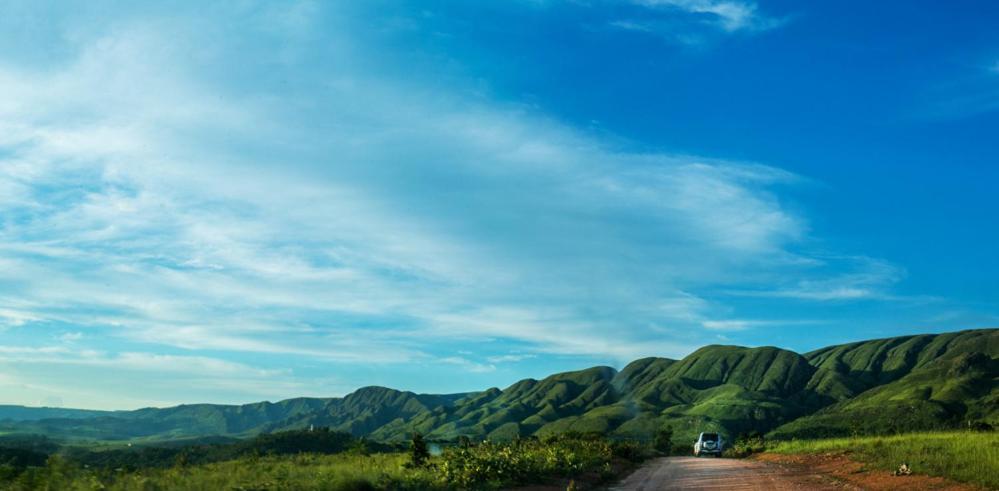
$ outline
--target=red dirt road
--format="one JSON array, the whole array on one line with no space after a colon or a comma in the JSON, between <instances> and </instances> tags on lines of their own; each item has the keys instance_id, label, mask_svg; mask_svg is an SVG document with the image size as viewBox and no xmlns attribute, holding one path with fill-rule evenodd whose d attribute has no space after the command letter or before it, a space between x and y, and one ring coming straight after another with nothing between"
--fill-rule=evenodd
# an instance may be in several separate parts
<instances>
[{"instance_id":1,"label":"red dirt road","mask_svg":"<svg viewBox=\"0 0 999 491\"><path fill-rule=\"evenodd\" d=\"M612 489L612 491L708 490L744 490L748 491L781 490L827 490L860 489L846 484L827 479L822 476L792 470L788 468L763 462L741 459L682 457L666 457L650 461Z\"/></svg>"}]
</instances>

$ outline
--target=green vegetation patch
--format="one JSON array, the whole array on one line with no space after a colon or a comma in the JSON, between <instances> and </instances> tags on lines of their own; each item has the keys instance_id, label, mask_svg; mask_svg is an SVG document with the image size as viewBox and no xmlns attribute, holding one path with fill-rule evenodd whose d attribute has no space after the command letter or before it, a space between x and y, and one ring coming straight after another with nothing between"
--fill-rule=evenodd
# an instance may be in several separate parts
<instances>
[{"instance_id":1,"label":"green vegetation patch","mask_svg":"<svg viewBox=\"0 0 999 491\"><path fill-rule=\"evenodd\" d=\"M54 454L41 464L38 455L24 453L26 468L6 473L0 465L0 488L15 491L43 489L58 490L204 490L404 490L500 489L519 485L557 483L562 486L574 479L593 484L615 479L650 454L650 449L633 442L612 442L598 436L573 434L545 440L521 439L505 443L486 442L474 444L466 439L457 445L446 448L439 456L431 457L423 438L414 436L411 452L368 453L355 445L346 451L332 455L305 453L270 455L245 454L225 461L195 464L181 459L166 468L157 462L143 462L141 466L124 467L88 466L69 456ZM279 435L263 443L284 449L290 438Z\"/></svg>"},{"instance_id":2,"label":"green vegetation patch","mask_svg":"<svg viewBox=\"0 0 999 491\"><path fill-rule=\"evenodd\" d=\"M775 442L768 444L767 451L785 454L846 453L853 459L882 470L896 470L902 462L909 464L914 472L982 485L988 488L999 488L999 433L961 431L957 432L940 432L918 433L879 437L859 437Z\"/></svg>"}]
</instances>

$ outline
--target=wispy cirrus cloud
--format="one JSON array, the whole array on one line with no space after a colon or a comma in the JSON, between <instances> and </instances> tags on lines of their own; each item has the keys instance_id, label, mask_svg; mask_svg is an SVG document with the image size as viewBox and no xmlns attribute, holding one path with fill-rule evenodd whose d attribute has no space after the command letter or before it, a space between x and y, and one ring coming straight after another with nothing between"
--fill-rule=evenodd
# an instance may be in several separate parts
<instances>
[{"instance_id":1,"label":"wispy cirrus cloud","mask_svg":"<svg viewBox=\"0 0 999 491\"><path fill-rule=\"evenodd\" d=\"M473 373L488 373L496 371L496 366L492 363L478 363L464 357L456 356L447 356L439 359L438 361L442 363L454 365L466 371Z\"/></svg>"},{"instance_id":2,"label":"wispy cirrus cloud","mask_svg":"<svg viewBox=\"0 0 999 491\"><path fill-rule=\"evenodd\" d=\"M529 359L536 358L538 355L526 354L507 354L505 355L491 356L487 358L489 362L494 363L514 363Z\"/></svg>"},{"instance_id":3,"label":"wispy cirrus cloud","mask_svg":"<svg viewBox=\"0 0 999 491\"><path fill-rule=\"evenodd\" d=\"M905 272L902 268L884 261L862 256L843 256L825 257L815 257L824 267L834 269L823 276L797 278L771 289L734 291L734 295L779 297L813 301L891 300L904 298L891 294L891 288L905 277Z\"/></svg>"},{"instance_id":4,"label":"wispy cirrus cloud","mask_svg":"<svg viewBox=\"0 0 999 491\"><path fill-rule=\"evenodd\" d=\"M282 375L287 374L288 370L262 370L243 364L210 357L129 352L110 354L92 350L76 350L64 345L36 346L0 346L0 362L35 363L101 366L140 371L182 373L212 376L241 375L249 377Z\"/></svg>"},{"instance_id":5,"label":"wispy cirrus cloud","mask_svg":"<svg viewBox=\"0 0 999 491\"><path fill-rule=\"evenodd\" d=\"M776 28L786 23L789 19L774 17L763 13L755 2L736 0L633 0L631 3L642 8L629 16L611 21L609 25L613 28L662 36L686 44L698 45L711 37L713 33L733 34L742 33L756 33Z\"/></svg>"},{"instance_id":6,"label":"wispy cirrus cloud","mask_svg":"<svg viewBox=\"0 0 999 491\"><path fill-rule=\"evenodd\" d=\"M971 70L966 66L946 80L925 89L919 104L919 118L942 119L950 119L961 118L988 113L999 110L999 61L979 61L971 65Z\"/></svg>"},{"instance_id":7,"label":"wispy cirrus cloud","mask_svg":"<svg viewBox=\"0 0 999 491\"><path fill-rule=\"evenodd\" d=\"M692 14L701 14L707 16L723 30L731 32L742 30L756 30L769 28L777 25L778 21L765 16L760 13L756 2L732 0L634 0L634 3L652 8L669 8Z\"/></svg>"}]
</instances>

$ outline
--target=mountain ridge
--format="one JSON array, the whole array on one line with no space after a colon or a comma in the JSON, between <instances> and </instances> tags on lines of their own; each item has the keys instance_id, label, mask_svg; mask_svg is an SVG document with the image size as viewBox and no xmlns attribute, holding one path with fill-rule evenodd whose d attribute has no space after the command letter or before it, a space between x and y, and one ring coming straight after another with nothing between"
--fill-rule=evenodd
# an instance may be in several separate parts
<instances>
[{"instance_id":1,"label":"mountain ridge","mask_svg":"<svg viewBox=\"0 0 999 491\"><path fill-rule=\"evenodd\" d=\"M680 360L652 357L636 360L617 370L607 365L554 374L541 379L523 379L503 388L456 394L422 394L375 386L363 387L341 398L300 398L240 405L193 404L128 411L97 411L0 405L0 433L38 433L61 438L152 441L216 436L243 437L274 431L322 426L377 440L401 440L417 430L434 439L451 440L462 436L502 440L534 435L543 436L569 431L600 432L614 437L648 439L663 425L673 425L681 439L699 430L716 430L732 435L748 431L768 432L777 437L837 435L943 427L971 419L997 425L999 416L999 329L982 329L957 332L894 337L834 345L802 354L771 346L753 348L708 344Z\"/></svg>"}]
</instances>

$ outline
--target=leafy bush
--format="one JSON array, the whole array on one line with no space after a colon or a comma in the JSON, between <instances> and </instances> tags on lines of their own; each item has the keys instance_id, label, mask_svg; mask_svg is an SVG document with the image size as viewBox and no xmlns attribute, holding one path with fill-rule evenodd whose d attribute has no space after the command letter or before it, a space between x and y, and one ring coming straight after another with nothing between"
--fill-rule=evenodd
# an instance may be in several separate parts
<instances>
[{"instance_id":1,"label":"leafy bush","mask_svg":"<svg viewBox=\"0 0 999 491\"><path fill-rule=\"evenodd\" d=\"M655 449L661 453L669 455L673 449L673 429L671 425L666 425L659 430L655 435L654 444Z\"/></svg>"},{"instance_id":2,"label":"leafy bush","mask_svg":"<svg viewBox=\"0 0 999 491\"><path fill-rule=\"evenodd\" d=\"M746 457L752 454L762 452L766 449L766 444L764 436L758 432L752 432L739 435L731 447L725 450L726 455L732 457Z\"/></svg>"},{"instance_id":3,"label":"leafy bush","mask_svg":"<svg viewBox=\"0 0 999 491\"><path fill-rule=\"evenodd\" d=\"M573 477L585 472L610 473L612 460L616 457L638 460L642 455L637 444L613 443L590 436L574 434L551 438L544 440L524 439L506 444L484 442L476 446L448 448L443 453L437 467L440 484L468 489L495 488L513 485L541 482L551 477Z\"/></svg>"},{"instance_id":4,"label":"leafy bush","mask_svg":"<svg viewBox=\"0 0 999 491\"><path fill-rule=\"evenodd\" d=\"M41 435L1 435L0 440L0 486L14 480L30 468L44 466L50 455L58 450L59 446L49 438Z\"/></svg>"},{"instance_id":5,"label":"leafy bush","mask_svg":"<svg viewBox=\"0 0 999 491\"><path fill-rule=\"evenodd\" d=\"M646 446L644 446L636 442L628 440L630 441L612 441L611 446L612 456L632 462L639 462L644 460L649 457L649 452Z\"/></svg>"},{"instance_id":6,"label":"leafy bush","mask_svg":"<svg viewBox=\"0 0 999 491\"><path fill-rule=\"evenodd\" d=\"M412 435L409 454L410 458L409 466L416 468L425 467L430 458L430 454L427 444L422 435L418 431Z\"/></svg>"}]
</instances>

